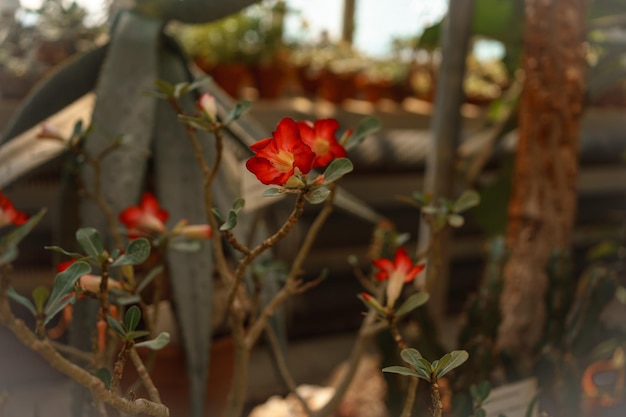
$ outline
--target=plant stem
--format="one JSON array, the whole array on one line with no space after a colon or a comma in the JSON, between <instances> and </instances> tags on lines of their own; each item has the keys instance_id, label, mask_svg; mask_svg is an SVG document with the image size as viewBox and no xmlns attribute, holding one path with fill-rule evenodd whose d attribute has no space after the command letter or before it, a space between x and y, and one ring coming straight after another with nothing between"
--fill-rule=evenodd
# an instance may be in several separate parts
<instances>
[{"instance_id":1,"label":"plant stem","mask_svg":"<svg viewBox=\"0 0 626 417\"><path fill-rule=\"evenodd\" d=\"M412 414L413 406L415 401L416 393L419 383L419 379L416 377L410 377L410 381L401 417L410 417ZM398 329L396 316L392 314L388 319L389 327L393 337L400 351L405 350L408 346Z\"/></svg>"},{"instance_id":2,"label":"plant stem","mask_svg":"<svg viewBox=\"0 0 626 417\"><path fill-rule=\"evenodd\" d=\"M154 384L150 376L148 371L142 361L134 346L130 349L130 358L134 365L139 377L147 391L149 398L154 402L158 404L162 404L158 390Z\"/></svg>"},{"instance_id":3,"label":"plant stem","mask_svg":"<svg viewBox=\"0 0 626 417\"><path fill-rule=\"evenodd\" d=\"M116 360L114 366L113 378L111 384L111 392L118 392L120 383L123 375L125 365L128 357L132 348L132 342L125 342L123 347L120 351Z\"/></svg>"},{"instance_id":4,"label":"plant stem","mask_svg":"<svg viewBox=\"0 0 626 417\"><path fill-rule=\"evenodd\" d=\"M431 383L431 391L432 413L432 417L442 417L443 409L443 405L441 401L441 398L439 390L439 386L438 382L435 378Z\"/></svg>"}]
</instances>

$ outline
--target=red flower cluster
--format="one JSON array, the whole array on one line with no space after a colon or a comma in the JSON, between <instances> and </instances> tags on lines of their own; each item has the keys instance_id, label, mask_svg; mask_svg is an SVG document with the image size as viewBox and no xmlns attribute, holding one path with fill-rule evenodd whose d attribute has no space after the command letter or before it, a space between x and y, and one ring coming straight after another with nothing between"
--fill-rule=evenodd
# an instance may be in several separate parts
<instances>
[{"instance_id":1,"label":"red flower cluster","mask_svg":"<svg viewBox=\"0 0 626 417\"><path fill-rule=\"evenodd\" d=\"M307 174L313 168L325 166L333 160L346 156L346 151L336 139L335 134L339 126L337 121L333 119L324 119L313 122L304 121L296 122L289 118L284 118L279 123L271 138L264 139L254 144L250 147L256 154L246 162L247 169L257 176L260 181L267 185L284 185L291 176L297 173Z\"/></svg>"},{"instance_id":2,"label":"red flower cluster","mask_svg":"<svg viewBox=\"0 0 626 417\"><path fill-rule=\"evenodd\" d=\"M12 224L17 226L22 225L29 219L29 216L26 214L17 210L14 206L10 199L7 197L0 191L0 227Z\"/></svg>"},{"instance_id":3,"label":"red flower cluster","mask_svg":"<svg viewBox=\"0 0 626 417\"><path fill-rule=\"evenodd\" d=\"M157 199L150 192L145 192L142 197L139 205L129 207L120 213L119 220L126 226L128 233L130 239L134 238L149 235L153 233L162 233L166 230L164 222L168 219L169 213L161 208Z\"/></svg>"}]
</instances>

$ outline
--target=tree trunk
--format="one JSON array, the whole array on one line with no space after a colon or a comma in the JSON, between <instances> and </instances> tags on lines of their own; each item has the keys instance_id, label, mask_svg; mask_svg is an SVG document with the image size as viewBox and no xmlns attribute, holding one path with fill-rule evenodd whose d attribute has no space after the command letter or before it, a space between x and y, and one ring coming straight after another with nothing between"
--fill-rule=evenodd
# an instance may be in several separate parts
<instances>
[{"instance_id":1,"label":"tree trunk","mask_svg":"<svg viewBox=\"0 0 626 417\"><path fill-rule=\"evenodd\" d=\"M547 279L544 269L551 252L556 249L569 249L576 210L579 137L579 128L583 107L585 63L583 50L585 7L585 0L526 0L523 68L525 77L520 106L519 125L519 138L516 157L513 192L509 205L509 221L507 235L511 256L505 271L505 283L501 300L502 318L498 338L498 347L514 354L522 372L528 371L531 364L531 353L541 337L546 315L544 301Z\"/></svg>"}]
</instances>

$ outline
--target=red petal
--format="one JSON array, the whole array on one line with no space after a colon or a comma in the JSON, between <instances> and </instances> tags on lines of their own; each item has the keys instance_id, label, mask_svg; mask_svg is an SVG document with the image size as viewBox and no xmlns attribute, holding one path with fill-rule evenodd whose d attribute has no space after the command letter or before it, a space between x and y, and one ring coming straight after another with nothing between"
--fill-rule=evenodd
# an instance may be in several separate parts
<instances>
[{"instance_id":1,"label":"red petal","mask_svg":"<svg viewBox=\"0 0 626 417\"><path fill-rule=\"evenodd\" d=\"M336 141L335 134L340 124L334 119L322 119L315 122L314 126L315 132L316 137L322 137L327 139Z\"/></svg>"},{"instance_id":2,"label":"red petal","mask_svg":"<svg viewBox=\"0 0 626 417\"><path fill-rule=\"evenodd\" d=\"M290 150L303 144L296 122L290 118L284 118L278 123L276 131L273 132L273 139L274 137L278 149Z\"/></svg>"},{"instance_id":3,"label":"red petal","mask_svg":"<svg viewBox=\"0 0 626 417\"><path fill-rule=\"evenodd\" d=\"M56 268L57 272L58 273L62 272L69 268L72 264L76 262L76 259L70 259L72 260L64 261L59 263Z\"/></svg>"},{"instance_id":4,"label":"red petal","mask_svg":"<svg viewBox=\"0 0 626 417\"><path fill-rule=\"evenodd\" d=\"M408 255L405 248L398 248L396 252L394 261L395 269L401 271L406 274L408 273L413 266L413 262Z\"/></svg>"},{"instance_id":5,"label":"red petal","mask_svg":"<svg viewBox=\"0 0 626 417\"><path fill-rule=\"evenodd\" d=\"M405 283L413 281L416 276L425 268L425 264L420 264L422 265L417 265L412 268L407 274L405 279Z\"/></svg>"},{"instance_id":6,"label":"red petal","mask_svg":"<svg viewBox=\"0 0 626 417\"><path fill-rule=\"evenodd\" d=\"M277 170L269 160L261 157L254 157L246 160L246 166L249 171L256 175L256 176L263 184L270 185L284 185L293 172L287 174Z\"/></svg>"},{"instance_id":7,"label":"red petal","mask_svg":"<svg viewBox=\"0 0 626 417\"><path fill-rule=\"evenodd\" d=\"M250 144L250 149L254 151L254 152L258 152L265 148L269 143L273 141L273 138L267 138L259 141L251 145Z\"/></svg>"},{"instance_id":8,"label":"red petal","mask_svg":"<svg viewBox=\"0 0 626 417\"><path fill-rule=\"evenodd\" d=\"M130 206L120 213L119 218L120 222L124 224L128 229L134 228L140 220L144 213L142 209L137 206Z\"/></svg>"}]
</instances>

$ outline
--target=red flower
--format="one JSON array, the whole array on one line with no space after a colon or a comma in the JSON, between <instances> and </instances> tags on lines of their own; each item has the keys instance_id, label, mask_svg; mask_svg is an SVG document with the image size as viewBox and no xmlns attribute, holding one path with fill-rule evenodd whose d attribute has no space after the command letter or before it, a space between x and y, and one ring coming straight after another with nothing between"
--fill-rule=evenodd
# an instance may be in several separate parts
<instances>
[{"instance_id":1,"label":"red flower","mask_svg":"<svg viewBox=\"0 0 626 417\"><path fill-rule=\"evenodd\" d=\"M161 209L157 200L150 192L144 192L139 206L132 206L127 208L119 214L119 220L127 227L129 238L135 238L140 236L149 235L155 232L160 233L165 232L165 227L164 223L170 215L166 210Z\"/></svg>"},{"instance_id":2,"label":"red flower","mask_svg":"<svg viewBox=\"0 0 626 417\"><path fill-rule=\"evenodd\" d=\"M273 137L264 139L249 147L257 154L246 162L247 169L256 175L261 182L267 185L284 185L297 169L304 174L308 173L311 169L316 156L309 146L302 141L297 124L291 118L284 118L279 123Z\"/></svg>"},{"instance_id":3,"label":"red flower","mask_svg":"<svg viewBox=\"0 0 626 417\"><path fill-rule=\"evenodd\" d=\"M17 210L14 206L10 199L7 197L0 191L0 227L12 224L17 226L22 225L29 219L29 216L26 214Z\"/></svg>"},{"instance_id":4,"label":"red flower","mask_svg":"<svg viewBox=\"0 0 626 417\"><path fill-rule=\"evenodd\" d=\"M336 140L335 133L340 124L334 119L321 119L312 123L308 121L302 121L298 122L298 126L302 140L305 143L313 150L316 155L313 167L322 167L328 165L332 160L346 156L346 149Z\"/></svg>"},{"instance_id":5,"label":"red flower","mask_svg":"<svg viewBox=\"0 0 626 417\"><path fill-rule=\"evenodd\" d=\"M381 258L373 261L374 266L381 270L376 274L376 278L380 281L388 280L387 291L387 306L391 308L400 294L404 283L410 282L424 269L425 265L414 265L405 248L398 248L393 261L385 258Z\"/></svg>"}]
</instances>

